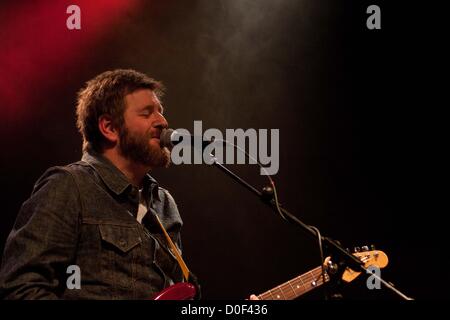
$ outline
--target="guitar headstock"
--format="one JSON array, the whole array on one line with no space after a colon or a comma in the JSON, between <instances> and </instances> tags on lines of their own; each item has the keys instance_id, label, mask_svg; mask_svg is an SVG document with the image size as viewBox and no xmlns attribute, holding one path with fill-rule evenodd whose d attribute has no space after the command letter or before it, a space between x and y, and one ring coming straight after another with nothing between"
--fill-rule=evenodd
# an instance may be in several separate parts
<instances>
[{"instance_id":1,"label":"guitar headstock","mask_svg":"<svg viewBox=\"0 0 450 320\"><path fill-rule=\"evenodd\" d=\"M378 250L362 251L355 249L353 255L357 257L364 263L364 267L367 268L370 266L375 266L381 269L387 266L388 262L388 258L386 254L382 251ZM342 275L342 279L347 282L351 282L362 273L353 270L347 267ZM366 248L368 247L364 247L364 249Z\"/></svg>"}]
</instances>

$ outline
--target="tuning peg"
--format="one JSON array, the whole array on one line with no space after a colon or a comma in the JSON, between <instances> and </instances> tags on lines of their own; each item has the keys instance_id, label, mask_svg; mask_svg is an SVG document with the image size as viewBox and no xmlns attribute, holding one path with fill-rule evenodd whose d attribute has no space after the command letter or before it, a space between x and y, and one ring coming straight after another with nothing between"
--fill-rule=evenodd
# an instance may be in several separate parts
<instances>
[{"instance_id":1,"label":"tuning peg","mask_svg":"<svg viewBox=\"0 0 450 320\"><path fill-rule=\"evenodd\" d=\"M369 251L369 247L368 246L364 246L360 249L363 251Z\"/></svg>"},{"instance_id":2,"label":"tuning peg","mask_svg":"<svg viewBox=\"0 0 450 320\"><path fill-rule=\"evenodd\" d=\"M360 252L361 251L360 247L354 247L353 252L356 253Z\"/></svg>"}]
</instances>

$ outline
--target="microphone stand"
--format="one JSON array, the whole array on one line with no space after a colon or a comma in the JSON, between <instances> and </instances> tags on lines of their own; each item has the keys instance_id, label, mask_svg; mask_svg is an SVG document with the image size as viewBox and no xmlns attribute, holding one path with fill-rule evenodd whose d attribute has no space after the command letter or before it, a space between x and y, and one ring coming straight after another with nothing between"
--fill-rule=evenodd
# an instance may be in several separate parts
<instances>
[{"instance_id":1,"label":"microphone stand","mask_svg":"<svg viewBox=\"0 0 450 320\"><path fill-rule=\"evenodd\" d=\"M344 265L356 271L367 273L363 262L348 252L338 243L334 240L328 237L321 236L321 241L331 249L336 256L343 260ZM212 155L213 162L212 164L234 180L256 195L259 198L274 211L278 212L276 204L273 198L273 194L261 192L217 161L217 159ZM281 204L278 204L280 210L290 223L297 225L309 235L316 239L317 239L317 233L309 226L304 223L281 206ZM403 299L406 300L414 300L401 292L391 284L378 277L375 273L371 275L381 282L388 288Z\"/></svg>"}]
</instances>

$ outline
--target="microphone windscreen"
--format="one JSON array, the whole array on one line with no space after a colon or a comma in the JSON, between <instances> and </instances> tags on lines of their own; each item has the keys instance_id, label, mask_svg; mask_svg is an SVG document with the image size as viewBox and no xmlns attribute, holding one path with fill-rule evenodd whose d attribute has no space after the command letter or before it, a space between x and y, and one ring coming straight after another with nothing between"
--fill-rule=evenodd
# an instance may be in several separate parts
<instances>
[{"instance_id":1,"label":"microphone windscreen","mask_svg":"<svg viewBox=\"0 0 450 320\"><path fill-rule=\"evenodd\" d=\"M168 128L170 129L163 129L160 136L160 144L161 148L167 147L170 151L174 146L171 140L171 137L174 131L175 130Z\"/></svg>"}]
</instances>

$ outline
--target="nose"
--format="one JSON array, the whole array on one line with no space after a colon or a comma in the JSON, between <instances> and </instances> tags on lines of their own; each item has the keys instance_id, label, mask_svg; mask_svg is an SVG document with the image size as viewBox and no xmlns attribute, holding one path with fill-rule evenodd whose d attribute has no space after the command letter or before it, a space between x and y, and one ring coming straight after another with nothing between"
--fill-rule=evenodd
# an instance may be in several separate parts
<instances>
[{"instance_id":1,"label":"nose","mask_svg":"<svg viewBox=\"0 0 450 320\"><path fill-rule=\"evenodd\" d=\"M158 128L160 130L169 128L168 127L168 123L165 117L160 113L158 113L158 120L157 118L155 125L154 123L154 127Z\"/></svg>"}]
</instances>

